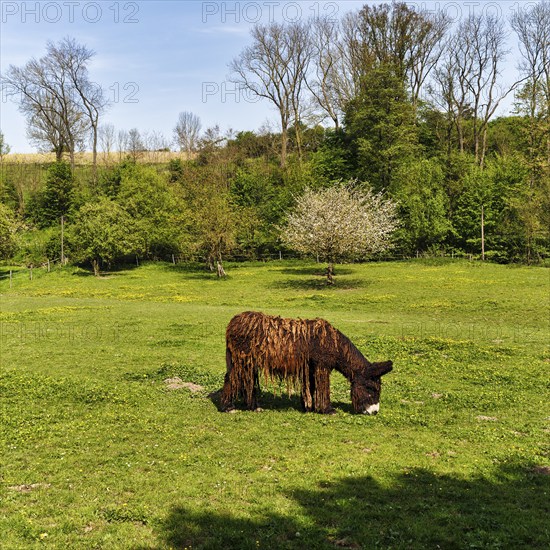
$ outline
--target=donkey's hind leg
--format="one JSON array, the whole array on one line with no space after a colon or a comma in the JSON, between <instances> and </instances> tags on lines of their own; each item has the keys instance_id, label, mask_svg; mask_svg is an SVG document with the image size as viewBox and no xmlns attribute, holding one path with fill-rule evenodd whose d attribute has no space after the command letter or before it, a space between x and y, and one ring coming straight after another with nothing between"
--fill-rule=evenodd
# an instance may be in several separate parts
<instances>
[{"instance_id":1,"label":"donkey's hind leg","mask_svg":"<svg viewBox=\"0 0 550 550\"><path fill-rule=\"evenodd\" d=\"M251 366L247 371L244 386L244 390L243 392L246 404L246 408L250 410L261 410L259 407L259 401L260 390L258 368L255 366Z\"/></svg>"},{"instance_id":2,"label":"donkey's hind leg","mask_svg":"<svg viewBox=\"0 0 550 550\"><path fill-rule=\"evenodd\" d=\"M302 380L301 402L304 412L310 412L314 410L314 399L315 385L314 366L310 364L308 371Z\"/></svg>"}]
</instances>

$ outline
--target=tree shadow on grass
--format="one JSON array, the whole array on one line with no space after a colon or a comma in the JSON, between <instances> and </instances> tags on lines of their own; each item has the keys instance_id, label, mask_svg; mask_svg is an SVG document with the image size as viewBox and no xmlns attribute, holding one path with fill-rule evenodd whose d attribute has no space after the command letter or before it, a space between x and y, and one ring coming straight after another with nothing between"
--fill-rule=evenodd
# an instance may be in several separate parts
<instances>
[{"instance_id":1,"label":"tree shadow on grass","mask_svg":"<svg viewBox=\"0 0 550 550\"><path fill-rule=\"evenodd\" d=\"M315 266L301 267L286 267L276 270L283 275L304 276L306 275L324 277L326 281L326 271L327 265L319 264ZM334 277L353 274L352 268L336 265L334 268Z\"/></svg>"},{"instance_id":2,"label":"tree shadow on grass","mask_svg":"<svg viewBox=\"0 0 550 550\"><path fill-rule=\"evenodd\" d=\"M336 275L333 285L327 285L326 278L288 278L275 281L268 286L273 289L286 290L295 290L310 291L314 290L322 292L327 292L343 290L351 290L368 287L369 282L358 278L352 278L346 277L339 278Z\"/></svg>"},{"instance_id":3,"label":"tree shadow on grass","mask_svg":"<svg viewBox=\"0 0 550 550\"><path fill-rule=\"evenodd\" d=\"M301 515L286 516L263 507L253 518L243 518L236 507L231 512L203 511L192 510L180 504L174 506L156 528L160 544L157 548L178 548L243 550L260 548L269 549L296 549L373 548L412 549L439 548L449 549L476 548L514 548L545 549L550 546L550 525L547 520L550 512L549 477L538 473L532 465L501 467L491 475L465 479L448 475L439 475L424 469L414 469L395 476L390 484L381 484L372 477L362 476L344 478L334 482L322 483L313 490L301 489L282 493L301 507Z\"/></svg>"},{"instance_id":4,"label":"tree shadow on grass","mask_svg":"<svg viewBox=\"0 0 550 550\"><path fill-rule=\"evenodd\" d=\"M123 262L118 262L111 265L102 265L100 269L100 274L98 278L108 278L109 276L113 276L123 274L126 272L131 272L141 267L134 262L128 261L121 261ZM75 264L75 268L72 274L73 276L82 277L95 277L92 265L84 263Z\"/></svg>"},{"instance_id":5,"label":"tree shadow on grass","mask_svg":"<svg viewBox=\"0 0 550 550\"><path fill-rule=\"evenodd\" d=\"M369 282L363 279L349 276L355 272L350 268L336 266L334 274L334 285L328 285L327 281L325 268L318 266L311 267L281 268L277 270L281 275L281 278L271 283L270 287L275 289L312 290L325 291L355 289L368 286Z\"/></svg>"}]
</instances>

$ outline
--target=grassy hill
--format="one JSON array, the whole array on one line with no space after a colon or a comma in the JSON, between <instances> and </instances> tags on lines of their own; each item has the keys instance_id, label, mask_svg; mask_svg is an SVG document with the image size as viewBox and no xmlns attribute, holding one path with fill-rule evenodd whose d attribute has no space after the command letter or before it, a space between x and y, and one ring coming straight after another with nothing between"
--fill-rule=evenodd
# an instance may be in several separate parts
<instances>
[{"instance_id":1,"label":"grassy hill","mask_svg":"<svg viewBox=\"0 0 550 550\"><path fill-rule=\"evenodd\" d=\"M319 264L288 262L228 264L229 277L222 281L197 268L152 263L96 278L79 269L35 270L33 280L15 276L11 290L5 278L0 279L2 368L0 379L1 453L0 528L6 548L327 548L547 548L549 544L548 369L548 270L475 263L414 261L341 266L337 270L335 288L326 288ZM329 417L300 412L297 396L287 396L285 388L264 388L263 413L220 414L208 394L222 386L224 371L224 329L233 314L251 309L287 316L324 317L350 337L370 360L394 360L394 371L384 379L380 414L374 418L351 414L348 382L335 372L332 377L332 399L338 413ZM166 380L174 377L203 387L194 393L186 387L171 390Z\"/></svg>"}]
</instances>

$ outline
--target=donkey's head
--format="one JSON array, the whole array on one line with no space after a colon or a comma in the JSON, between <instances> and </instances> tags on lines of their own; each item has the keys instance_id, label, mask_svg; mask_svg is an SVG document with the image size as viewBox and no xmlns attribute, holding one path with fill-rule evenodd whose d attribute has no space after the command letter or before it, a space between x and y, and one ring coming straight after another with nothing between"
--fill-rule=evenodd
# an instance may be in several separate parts
<instances>
[{"instance_id":1,"label":"donkey's head","mask_svg":"<svg viewBox=\"0 0 550 550\"><path fill-rule=\"evenodd\" d=\"M391 371L393 367L392 361L384 361L386 362L372 363L354 376L351 386L351 398L353 407L356 413L369 414L377 414L379 410L379 406L381 389L381 377Z\"/></svg>"}]
</instances>

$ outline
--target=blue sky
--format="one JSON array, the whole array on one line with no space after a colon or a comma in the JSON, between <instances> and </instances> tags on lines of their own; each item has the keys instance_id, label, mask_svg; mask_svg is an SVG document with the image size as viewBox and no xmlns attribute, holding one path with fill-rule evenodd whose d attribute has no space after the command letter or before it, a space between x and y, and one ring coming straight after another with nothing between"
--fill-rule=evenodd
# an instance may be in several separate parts
<instances>
[{"instance_id":1,"label":"blue sky","mask_svg":"<svg viewBox=\"0 0 550 550\"><path fill-rule=\"evenodd\" d=\"M102 121L114 124L116 130L136 127L141 131L160 132L170 139L179 111L191 111L201 118L203 129L218 123L222 129L255 130L268 121L277 129L276 114L267 102L237 101L228 78L229 74L228 64L250 42L249 31L254 22L282 21L308 17L316 13L333 14L337 17L366 3L375 4L381 2L349 1L302 1L298 2L274 1L132 1L121 0L93 1L57 0L37 2L0 0L1 9L0 32L0 70L4 71L10 64L22 67L30 58L44 55L47 40L58 41L67 35L95 50L96 54L90 68L91 79L103 85L112 103ZM419 0L407 2L421 8L444 10L453 17L466 14L471 10L485 10L507 18L520 5L532 4L524 1L446 1ZM0 126L13 152L30 152L34 149L26 140L25 122L16 105L3 96L0 105ZM512 33L510 37L512 50L504 76L508 80L513 79L517 60L517 49Z\"/></svg>"}]
</instances>

